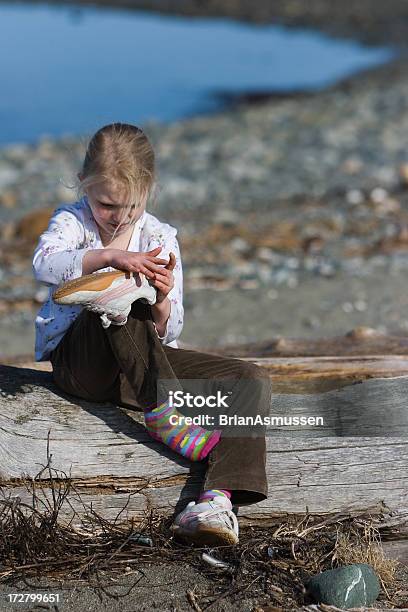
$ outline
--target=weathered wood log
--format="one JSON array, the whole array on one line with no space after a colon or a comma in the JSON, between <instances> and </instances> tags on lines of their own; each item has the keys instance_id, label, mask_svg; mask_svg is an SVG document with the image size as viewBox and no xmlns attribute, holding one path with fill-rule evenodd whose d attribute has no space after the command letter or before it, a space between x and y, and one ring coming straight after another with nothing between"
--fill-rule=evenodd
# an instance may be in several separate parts
<instances>
[{"instance_id":1,"label":"weathered wood log","mask_svg":"<svg viewBox=\"0 0 408 612\"><path fill-rule=\"evenodd\" d=\"M378 517L379 525L388 526L399 541L408 535L408 416L406 408L408 385L408 357L387 355L352 360L338 357L325 359L305 358L253 359L266 369L274 382L273 407L282 413L322 414L329 418L319 437L315 431L283 433L274 428L269 430L267 468L270 491L268 499L259 504L240 508L239 513L242 522L275 523L289 514L352 515L369 513ZM75 490L69 494L70 504L60 509L60 519L72 520L73 508L81 518L90 507L107 519L113 519L126 506L121 519L133 517L137 522L149 508L169 513L197 495L206 465L189 462L150 439L140 422L143 415L108 403L100 404L87 402L65 395L54 386L50 372L9 366L0 366L0 482L3 495L17 496L31 505L32 490L24 484L24 477L34 478L47 463L47 434L52 468L60 471L59 476L69 475ZM59 484L55 471L51 482L49 471L45 470L36 481L38 495L52 504L52 487Z\"/></svg>"},{"instance_id":2,"label":"weathered wood log","mask_svg":"<svg viewBox=\"0 0 408 612\"><path fill-rule=\"evenodd\" d=\"M365 326L359 326L340 336L321 338L296 338L276 337L261 342L242 344L233 344L211 350L220 354L242 357L267 357L324 356L352 356L359 357L363 355L408 355L408 335L397 335L385 334L373 328ZM207 350L205 347L199 350Z\"/></svg>"}]
</instances>

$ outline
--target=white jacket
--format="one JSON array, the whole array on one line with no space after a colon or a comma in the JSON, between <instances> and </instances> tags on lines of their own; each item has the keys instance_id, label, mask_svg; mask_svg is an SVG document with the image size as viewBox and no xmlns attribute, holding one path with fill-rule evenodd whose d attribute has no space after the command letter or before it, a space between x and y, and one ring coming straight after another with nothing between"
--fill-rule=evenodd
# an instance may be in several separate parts
<instances>
[{"instance_id":1,"label":"white jacket","mask_svg":"<svg viewBox=\"0 0 408 612\"><path fill-rule=\"evenodd\" d=\"M33 270L35 279L50 286L48 297L36 316L35 325L36 329L35 352L35 361L44 361L49 359L50 353L58 344L67 330L82 310L81 305L58 305L53 302L52 295L60 284L72 279L82 276L82 260L87 250L103 248L98 229L85 195L81 200L72 204L63 205L56 209L45 232L41 235L33 257ZM144 212L136 224L127 251L146 252L158 246L164 247L158 256L167 260L171 250L176 256L176 264L174 270L174 286L168 295L171 305L171 310L164 337L160 337L161 343L178 348L176 340L181 333L184 318L183 299L183 283L182 268L179 245L176 238L177 230L173 226L162 222L150 213ZM108 267L98 271L111 271L113 267Z\"/></svg>"}]
</instances>

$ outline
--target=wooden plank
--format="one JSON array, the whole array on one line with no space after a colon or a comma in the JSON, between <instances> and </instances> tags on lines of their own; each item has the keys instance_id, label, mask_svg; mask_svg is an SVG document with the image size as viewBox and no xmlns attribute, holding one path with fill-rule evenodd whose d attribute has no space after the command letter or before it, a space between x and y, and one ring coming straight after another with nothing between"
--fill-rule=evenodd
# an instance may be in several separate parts
<instances>
[{"instance_id":1,"label":"wooden plank","mask_svg":"<svg viewBox=\"0 0 408 612\"><path fill-rule=\"evenodd\" d=\"M279 336L267 339L261 342L253 342L242 344L232 344L219 347L198 346L179 341L179 347L218 354L229 355L236 357L251 357L255 358L270 357L310 357L333 356L340 357L383 356L408 356L408 335L404 332L398 332L394 334L384 334L376 329L365 326L358 326L340 336L309 338L293 338ZM33 363L33 355L21 355L9 357L3 356L0 363L7 365L19 365L23 367L30 367L29 362ZM41 362L31 366L41 369L50 367L49 362Z\"/></svg>"},{"instance_id":2,"label":"wooden plank","mask_svg":"<svg viewBox=\"0 0 408 612\"><path fill-rule=\"evenodd\" d=\"M292 393L314 393L337 388L359 382L368 378L382 378L408 375L408 355L357 355L353 357L341 356L298 357L242 357L242 360L252 362L264 368L274 383L275 392ZM52 367L50 361L40 362L31 361L27 356L21 356L20 360L13 358L2 361L3 365L14 365L23 368L47 372L52 372Z\"/></svg>"}]
</instances>

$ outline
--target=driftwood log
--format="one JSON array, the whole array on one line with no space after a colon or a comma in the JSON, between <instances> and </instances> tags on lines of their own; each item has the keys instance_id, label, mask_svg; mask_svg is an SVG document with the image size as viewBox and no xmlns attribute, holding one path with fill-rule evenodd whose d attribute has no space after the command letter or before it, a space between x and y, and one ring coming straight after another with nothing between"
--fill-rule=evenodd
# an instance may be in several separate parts
<instances>
[{"instance_id":1,"label":"driftwood log","mask_svg":"<svg viewBox=\"0 0 408 612\"><path fill-rule=\"evenodd\" d=\"M322 339L312 342L312 355L307 354L308 341L292 339L271 341L260 347L230 347L221 351L252 361L265 368L271 378L274 391L272 408L280 413L323 415L326 424L316 435L316 427L305 431L267 430L269 499L256 505L238 508L241 522L275 523L288 515L306 513L325 516L371 515L390 541L385 546L395 558L408 561L408 338L386 336L359 327L342 338ZM51 501L53 486L68 475L74 487L67 504L60 509L59 519L76 521L91 507L106 519L114 519L122 509L121 521L132 517L138 522L150 508L171 514L197 495L206 465L188 462L153 440L145 433L140 413L107 403L89 403L64 394L53 384L50 363L0 365L0 493L6 497L18 496L30 505L33 495L26 482L34 479L38 497ZM290 354L282 356L283 346ZM53 470L43 469L48 463Z\"/></svg>"}]
</instances>

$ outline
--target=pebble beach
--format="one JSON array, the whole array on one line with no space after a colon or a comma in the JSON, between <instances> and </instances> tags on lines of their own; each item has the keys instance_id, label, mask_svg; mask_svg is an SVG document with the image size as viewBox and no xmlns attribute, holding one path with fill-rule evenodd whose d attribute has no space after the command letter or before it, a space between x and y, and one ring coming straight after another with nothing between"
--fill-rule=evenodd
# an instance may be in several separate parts
<instances>
[{"instance_id":1,"label":"pebble beach","mask_svg":"<svg viewBox=\"0 0 408 612\"><path fill-rule=\"evenodd\" d=\"M158 165L157 187L147 210L178 228L184 269L185 321L181 342L193 346L215 346L282 336L316 337L345 333L357 325L367 325L389 333L405 333L408 328L406 285L408 252L408 64L402 59L351 78L325 91L291 97L272 98L260 104L237 103L228 111L166 124L148 122L143 126L155 147ZM56 140L46 137L32 145L16 144L0 150L0 208L1 222L0 287L0 343L2 356L32 355L34 338L33 319L47 291L32 278L31 257L38 233L46 225L51 211L63 202L75 201L74 179L83 158L88 134L78 139L68 136Z\"/></svg>"}]
</instances>

